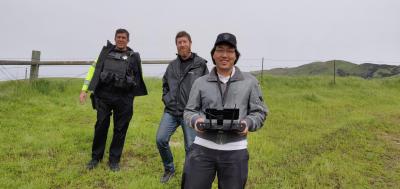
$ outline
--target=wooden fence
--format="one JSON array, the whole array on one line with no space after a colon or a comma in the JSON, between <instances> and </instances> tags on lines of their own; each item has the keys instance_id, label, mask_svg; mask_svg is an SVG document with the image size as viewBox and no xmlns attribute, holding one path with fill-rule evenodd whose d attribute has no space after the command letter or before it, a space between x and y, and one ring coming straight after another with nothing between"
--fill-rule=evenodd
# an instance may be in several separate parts
<instances>
[{"instance_id":1,"label":"wooden fence","mask_svg":"<svg viewBox=\"0 0 400 189\"><path fill-rule=\"evenodd\" d=\"M31 66L30 71L30 75L29 80L33 80L38 78L39 68L40 65L90 65L94 63L94 61L40 61L40 56L41 52L33 50L32 52L32 56L30 61L9 60L0 60L0 65L29 65ZM142 60L142 64L167 64L172 60Z\"/></svg>"}]
</instances>

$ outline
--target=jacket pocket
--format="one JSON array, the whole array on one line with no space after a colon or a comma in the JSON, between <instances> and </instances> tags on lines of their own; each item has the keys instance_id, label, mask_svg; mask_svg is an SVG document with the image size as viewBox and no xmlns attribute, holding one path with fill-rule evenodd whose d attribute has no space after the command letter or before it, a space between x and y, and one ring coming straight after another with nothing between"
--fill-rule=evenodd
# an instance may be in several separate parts
<instances>
[{"instance_id":1,"label":"jacket pocket","mask_svg":"<svg viewBox=\"0 0 400 189\"><path fill-rule=\"evenodd\" d=\"M169 91L167 94L162 97L162 100L163 102L166 107L171 105L172 99Z\"/></svg>"},{"instance_id":2,"label":"jacket pocket","mask_svg":"<svg viewBox=\"0 0 400 189\"><path fill-rule=\"evenodd\" d=\"M190 70L188 73L189 80L188 78L189 82L190 80L190 85L192 85L196 79L197 79L202 76L203 76L202 74L203 72L201 68L199 66L198 68Z\"/></svg>"}]
</instances>

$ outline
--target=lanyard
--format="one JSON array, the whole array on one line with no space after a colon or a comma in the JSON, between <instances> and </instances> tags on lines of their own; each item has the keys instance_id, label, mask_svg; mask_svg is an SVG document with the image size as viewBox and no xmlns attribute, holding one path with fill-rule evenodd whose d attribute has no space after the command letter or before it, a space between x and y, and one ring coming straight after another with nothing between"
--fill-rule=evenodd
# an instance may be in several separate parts
<instances>
[{"instance_id":1,"label":"lanyard","mask_svg":"<svg viewBox=\"0 0 400 189\"><path fill-rule=\"evenodd\" d=\"M217 85L220 92L220 93L222 100L222 107L224 107L225 103L226 96L228 92L229 87L231 82L231 75L229 78L228 82L226 83L226 87L224 93L222 93L221 81L220 81L216 68L215 71L217 78Z\"/></svg>"}]
</instances>

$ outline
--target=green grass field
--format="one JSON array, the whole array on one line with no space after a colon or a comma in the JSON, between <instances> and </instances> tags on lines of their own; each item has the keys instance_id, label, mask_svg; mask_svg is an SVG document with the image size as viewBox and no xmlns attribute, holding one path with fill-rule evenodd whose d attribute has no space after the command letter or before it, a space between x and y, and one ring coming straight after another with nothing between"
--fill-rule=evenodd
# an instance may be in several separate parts
<instances>
[{"instance_id":1,"label":"green grass field","mask_svg":"<svg viewBox=\"0 0 400 189\"><path fill-rule=\"evenodd\" d=\"M352 77L338 78L335 86L329 77L295 77L263 76L262 89L271 113L262 129L249 135L249 150L250 154L248 188L398 188L400 183L400 78L366 80ZM163 110L161 99L161 79L147 78L146 82L150 95L135 99L134 117L129 129L121 162L121 172L110 172L106 165L107 157L95 170L87 171L84 166L90 159L95 113L88 102L84 105L79 105L78 98L82 79L59 79L39 80L31 84L25 81L0 82L0 188L179 188L184 157L182 132L180 128L173 137L171 143L177 167L177 175L167 185L161 185L159 181L163 168L155 143L155 135ZM108 146L111 138L112 130L110 128Z\"/></svg>"}]
</instances>

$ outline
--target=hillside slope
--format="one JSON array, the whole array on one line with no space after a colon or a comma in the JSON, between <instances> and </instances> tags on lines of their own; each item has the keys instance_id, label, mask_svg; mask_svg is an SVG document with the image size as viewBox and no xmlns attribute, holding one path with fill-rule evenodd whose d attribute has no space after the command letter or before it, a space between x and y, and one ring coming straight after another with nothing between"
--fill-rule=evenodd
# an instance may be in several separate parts
<instances>
[{"instance_id":1,"label":"hillside slope","mask_svg":"<svg viewBox=\"0 0 400 189\"><path fill-rule=\"evenodd\" d=\"M358 65L350 62L339 60L335 60L336 68L336 72L337 76L355 76L365 78L376 78L389 77L393 76L400 75L400 66L388 65L383 65L367 63ZM277 68L269 70L264 71L264 73L275 75L300 76L299 75L305 76L328 75L333 75L334 71L334 61L328 61L326 62L315 62L292 68Z\"/></svg>"}]
</instances>

